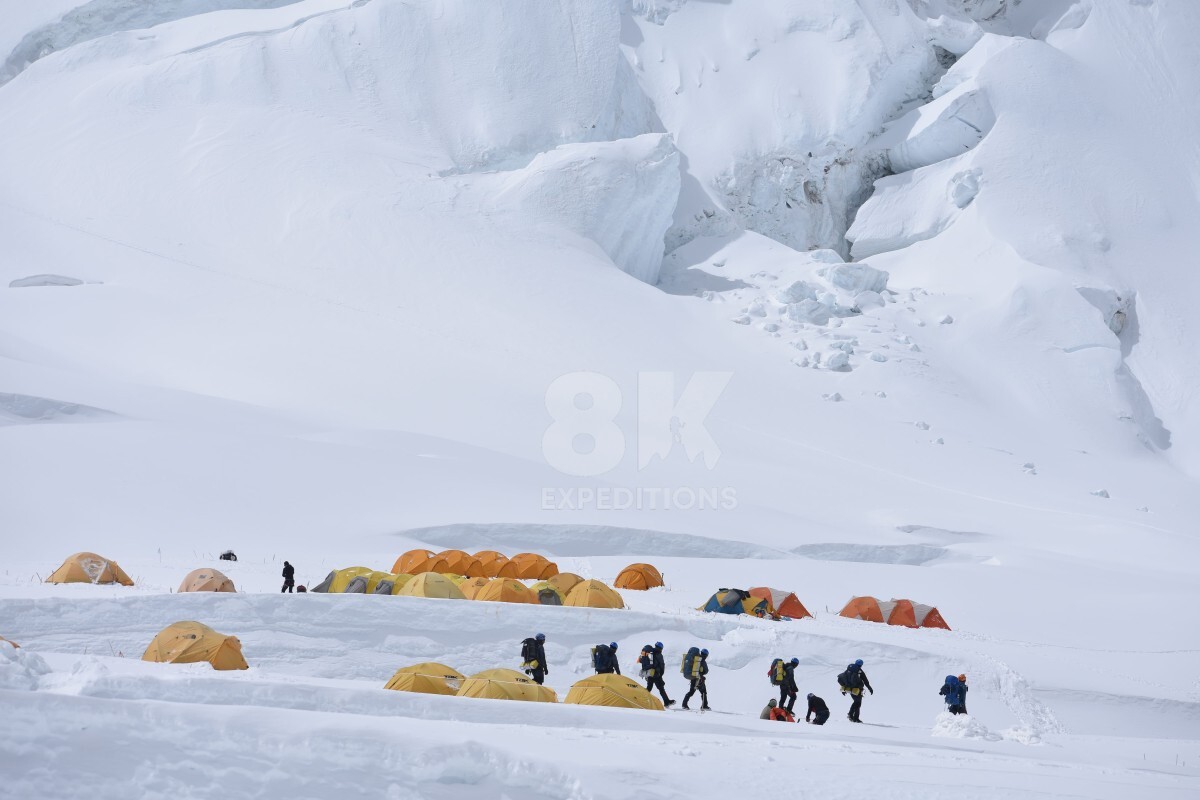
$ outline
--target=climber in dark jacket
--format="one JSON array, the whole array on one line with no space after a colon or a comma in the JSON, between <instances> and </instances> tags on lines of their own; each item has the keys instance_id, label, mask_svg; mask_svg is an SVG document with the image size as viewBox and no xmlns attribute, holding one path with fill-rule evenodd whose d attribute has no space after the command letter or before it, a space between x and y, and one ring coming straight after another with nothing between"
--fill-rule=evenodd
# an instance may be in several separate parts
<instances>
[{"instance_id":1,"label":"climber in dark jacket","mask_svg":"<svg viewBox=\"0 0 1200 800\"><path fill-rule=\"evenodd\" d=\"M284 582L280 593L292 593L295 584L294 577L294 568L289 562L285 560L282 575Z\"/></svg>"},{"instance_id":2,"label":"climber in dark jacket","mask_svg":"<svg viewBox=\"0 0 1200 800\"><path fill-rule=\"evenodd\" d=\"M798 688L795 680L794 671L799 664L799 658L793 658L789 661L784 663L783 667L784 671L784 677L780 687L780 698L778 706L790 712L794 712L794 706L797 698Z\"/></svg>"},{"instance_id":3,"label":"climber in dark jacket","mask_svg":"<svg viewBox=\"0 0 1200 800\"><path fill-rule=\"evenodd\" d=\"M845 684L840 680L842 694L850 693L852 697L852 704L849 710L848 719L853 722L861 722L860 713L864 689L873 693L873 689L862 667L864 662L860 659L849 665L843 675L846 679Z\"/></svg>"},{"instance_id":4,"label":"climber in dark jacket","mask_svg":"<svg viewBox=\"0 0 1200 800\"><path fill-rule=\"evenodd\" d=\"M690 681L689 691L683 697L682 708L688 709L688 702L698 690L702 701L701 710L709 710L706 685L706 677L709 671L707 660L709 653L708 649L700 649L692 675L684 674Z\"/></svg>"},{"instance_id":5,"label":"climber in dark jacket","mask_svg":"<svg viewBox=\"0 0 1200 800\"><path fill-rule=\"evenodd\" d=\"M663 654L663 642L656 642L651 652L650 667L647 671L647 691L653 691L656 687L666 707L672 706L676 702L667 697L664 680L665 670L665 660Z\"/></svg>"},{"instance_id":6,"label":"climber in dark jacket","mask_svg":"<svg viewBox=\"0 0 1200 800\"><path fill-rule=\"evenodd\" d=\"M807 694L808 705L805 721L817 725L824 725L830 716L830 712L824 700L812 693ZM815 720L811 718L815 716Z\"/></svg>"},{"instance_id":7,"label":"climber in dark jacket","mask_svg":"<svg viewBox=\"0 0 1200 800\"><path fill-rule=\"evenodd\" d=\"M539 685L543 684L545 676L548 675L548 666L544 648L545 636L542 632L534 636L523 640L521 655L523 660L522 667L526 673Z\"/></svg>"}]
</instances>

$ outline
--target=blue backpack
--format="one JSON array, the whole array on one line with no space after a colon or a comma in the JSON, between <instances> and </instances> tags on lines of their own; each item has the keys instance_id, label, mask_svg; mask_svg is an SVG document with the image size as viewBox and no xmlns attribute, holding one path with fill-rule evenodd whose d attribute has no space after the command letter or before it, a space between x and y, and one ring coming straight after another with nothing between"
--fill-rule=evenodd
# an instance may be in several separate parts
<instances>
[{"instance_id":1,"label":"blue backpack","mask_svg":"<svg viewBox=\"0 0 1200 800\"><path fill-rule=\"evenodd\" d=\"M592 655L593 667L597 672L606 671L611 671L613 668L613 655L610 647L606 644L599 644L592 648Z\"/></svg>"}]
</instances>

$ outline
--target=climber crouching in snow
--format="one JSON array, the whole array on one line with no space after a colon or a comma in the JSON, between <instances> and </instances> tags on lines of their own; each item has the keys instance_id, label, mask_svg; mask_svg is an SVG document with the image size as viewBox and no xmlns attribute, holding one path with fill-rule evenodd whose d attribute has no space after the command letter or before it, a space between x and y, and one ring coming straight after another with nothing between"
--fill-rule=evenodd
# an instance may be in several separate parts
<instances>
[{"instance_id":1,"label":"climber crouching in snow","mask_svg":"<svg viewBox=\"0 0 1200 800\"><path fill-rule=\"evenodd\" d=\"M830 712L827 705L824 700L812 693L807 693L808 706L805 721L817 725L824 725L830 716Z\"/></svg>"},{"instance_id":2,"label":"climber crouching in snow","mask_svg":"<svg viewBox=\"0 0 1200 800\"><path fill-rule=\"evenodd\" d=\"M861 723L861 719L859 718L864 689L868 691L873 695L873 690L865 673L862 668L864 662L860 659L848 665L845 671L837 676L837 679L843 695L849 693L852 697L852 702L848 715L849 720L856 723Z\"/></svg>"}]
</instances>

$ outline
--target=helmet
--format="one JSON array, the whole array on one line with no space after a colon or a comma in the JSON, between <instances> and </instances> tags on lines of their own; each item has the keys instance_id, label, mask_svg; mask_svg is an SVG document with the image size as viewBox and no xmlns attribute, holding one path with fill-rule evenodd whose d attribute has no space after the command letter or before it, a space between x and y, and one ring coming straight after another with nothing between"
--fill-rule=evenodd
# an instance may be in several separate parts
<instances>
[{"instance_id":1,"label":"helmet","mask_svg":"<svg viewBox=\"0 0 1200 800\"><path fill-rule=\"evenodd\" d=\"M660 641L655 643L654 648L660 650L664 648L664 644Z\"/></svg>"},{"instance_id":2,"label":"helmet","mask_svg":"<svg viewBox=\"0 0 1200 800\"><path fill-rule=\"evenodd\" d=\"M862 667L864 663L862 659L858 659L854 662L855 666Z\"/></svg>"},{"instance_id":3,"label":"helmet","mask_svg":"<svg viewBox=\"0 0 1200 800\"><path fill-rule=\"evenodd\" d=\"M812 693L808 693L806 698L811 700L814 696L814 694Z\"/></svg>"},{"instance_id":4,"label":"helmet","mask_svg":"<svg viewBox=\"0 0 1200 800\"><path fill-rule=\"evenodd\" d=\"M538 633L536 634L535 639L540 642L545 641L546 637L544 633Z\"/></svg>"},{"instance_id":5,"label":"helmet","mask_svg":"<svg viewBox=\"0 0 1200 800\"><path fill-rule=\"evenodd\" d=\"M706 649L701 649L699 654L703 657L705 657L709 655L709 651Z\"/></svg>"},{"instance_id":6,"label":"helmet","mask_svg":"<svg viewBox=\"0 0 1200 800\"><path fill-rule=\"evenodd\" d=\"M795 666L799 664L800 663L798 658L794 657L790 660L791 665Z\"/></svg>"},{"instance_id":7,"label":"helmet","mask_svg":"<svg viewBox=\"0 0 1200 800\"><path fill-rule=\"evenodd\" d=\"M961 674L958 676L958 680L963 683L967 683L967 677L965 674Z\"/></svg>"},{"instance_id":8,"label":"helmet","mask_svg":"<svg viewBox=\"0 0 1200 800\"><path fill-rule=\"evenodd\" d=\"M613 650L617 650L619 645L615 642L610 642L609 647Z\"/></svg>"},{"instance_id":9,"label":"helmet","mask_svg":"<svg viewBox=\"0 0 1200 800\"><path fill-rule=\"evenodd\" d=\"M643 647L643 650L652 650L653 646L649 644L648 644Z\"/></svg>"}]
</instances>

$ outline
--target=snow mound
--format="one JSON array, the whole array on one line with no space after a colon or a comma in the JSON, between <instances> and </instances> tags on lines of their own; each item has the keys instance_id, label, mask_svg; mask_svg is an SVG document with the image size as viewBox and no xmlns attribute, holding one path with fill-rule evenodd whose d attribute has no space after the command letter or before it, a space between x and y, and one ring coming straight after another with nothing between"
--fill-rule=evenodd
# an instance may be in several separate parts
<instances>
[{"instance_id":1,"label":"snow mound","mask_svg":"<svg viewBox=\"0 0 1200 800\"><path fill-rule=\"evenodd\" d=\"M83 285L83 281L76 278L54 274L38 274L10 281L9 288L43 287L48 286L74 286Z\"/></svg>"},{"instance_id":2,"label":"snow mound","mask_svg":"<svg viewBox=\"0 0 1200 800\"><path fill-rule=\"evenodd\" d=\"M46 422L92 421L118 418L113 412L85 405L65 402L53 399L22 394L0 392L0 426Z\"/></svg>"},{"instance_id":3,"label":"snow mound","mask_svg":"<svg viewBox=\"0 0 1200 800\"><path fill-rule=\"evenodd\" d=\"M50 673L51 669L39 655L30 652L25 648L16 648L6 642L0 642L0 689L32 691L37 689L42 678Z\"/></svg>"},{"instance_id":4,"label":"snow mound","mask_svg":"<svg viewBox=\"0 0 1200 800\"><path fill-rule=\"evenodd\" d=\"M982 740L992 742L1001 740L1001 736L992 732L984 725L969 714L956 715L943 711L936 718L932 730L932 737Z\"/></svg>"}]
</instances>

